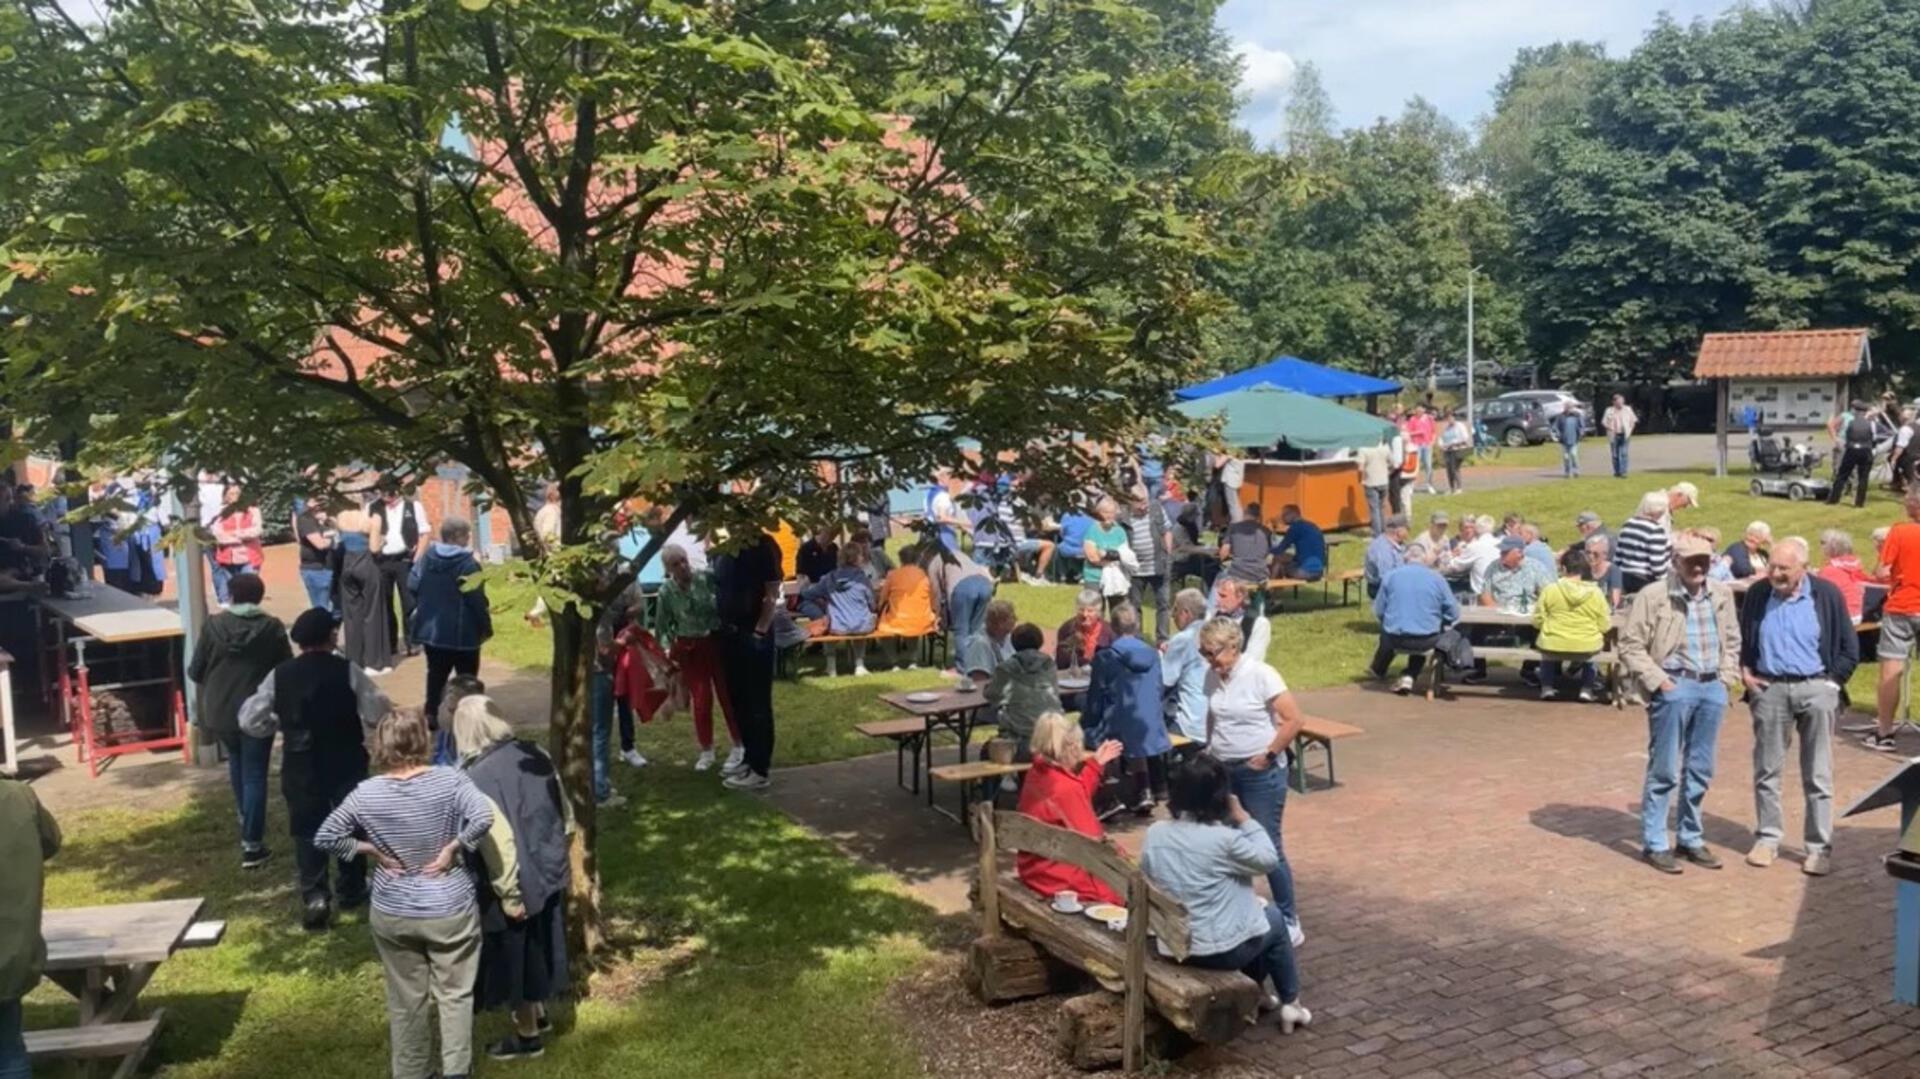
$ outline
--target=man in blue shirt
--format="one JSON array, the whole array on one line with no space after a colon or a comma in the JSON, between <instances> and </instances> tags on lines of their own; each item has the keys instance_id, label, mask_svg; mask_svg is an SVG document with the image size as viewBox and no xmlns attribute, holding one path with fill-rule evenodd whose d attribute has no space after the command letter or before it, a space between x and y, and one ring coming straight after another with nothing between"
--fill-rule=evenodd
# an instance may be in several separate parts
<instances>
[{"instance_id":1,"label":"man in blue shirt","mask_svg":"<svg viewBox=\"0 0 1920 1079\"><path fill-rule=\"evenodd\" d=\"M1442 632L1459 619L1460 608L1445 579L1431 567L1429 551L1416 547L1402 564L1385 575L1372 607L1381 624L1380 640L1370 668L1375 677L1385 681L1393 656L1399 652L1408 656L1405 671L1394 690L1402 696L1411 692Z\"/></svg>"},{"instance_id":2,"label":"man in blue shirt","mask_svg":"<svg viewBox=\"0 0 1920 1079\"><path fill-rule=\"evenodd\" d=\"M1326 542L1324 534L1318 526L1303 518L1297 505L1289 504L1282 508L1281 520L1285 528L1284 534L1273 547L1272 554L1278 560L1277 571L1279 576L1317 582L1324 576L1326 565ZM1403 536L1405 518L1401 518Z\"/></svg>"},{"instance_id":3,"label":"man in blue shirt","mask_svg":"<svg viewBox=\"0 0 1920 1079\"><path fill-rule=\"evenodd\" d=\"M1079 506L1075 506L1059 517L1060 534L1056 560L1066 580L1076 583L1080 581L1084 562L1083 547L1086 534L1093 521Z\"/></svg>"},{"instance_id":4,"label":"man in blue shirt","mask_svg":"<svg viewBox=\"0 0 1920 1079\"><path fill-rule=\"evenodd\" d=\"M1562 449L1563 461L1563 475L1567 478L1575 478L1579 476L1578 448L1584 424L1582 414L1578 408L1569 405L1553 418L1552 428Z\"/></svg>"},{"instance_id":5,"label":"man in blue shirt","mask_svg":"<svg viewBox=\"0 0 1920 1079\"><path fill-rule=\"evenodd\" d=\"M1840 704L1840 691L1858 663L1858 641L1845 601L1836 586L1807 572L1808 545L1802 537L1787 537L1773 544L1768 569L1770 587L1751 587L1741 605L1741 669L1754 726L1755 843L1746 858L1749 865L1763 868L1774 863L1783 831L1779 789L1789 742L1797 736L1805 808L1803 873L1819 877L1829 872L1832 834L1832 725Z\"/></svg>"},{"instance_id":6,"label":"man in blue shirt","mask_svg":"<svg viewBox=\"0 0 1920 1079\"><path fill-rule=\"evenodd\" d=\"M1364 555L1363 570L1369 600L1377 597L1381 582L1389 572L1397 568L1406 560L1403 554L1409 532L1409 524L1405 515L1396 514L1388 517L1381 534L1370 541Z\"/></svg>"}]
</instances>

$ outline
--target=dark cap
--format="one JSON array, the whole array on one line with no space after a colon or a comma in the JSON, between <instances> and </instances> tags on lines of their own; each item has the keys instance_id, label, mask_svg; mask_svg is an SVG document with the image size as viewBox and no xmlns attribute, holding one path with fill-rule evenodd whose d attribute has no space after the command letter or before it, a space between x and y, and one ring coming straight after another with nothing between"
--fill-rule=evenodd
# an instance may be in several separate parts
<instances>
[{"instance_id":1,"label":"dark cap","mask_svg":"<svg viewBox=\"0 0 1920 1079\"><path fill-rule=\"evenodd\" d=\"M328 643L336 624L334 617L324 608L314 607L297 616L288 634L294 643L303 648L321 647Z\"/></svg>"}]
</instances>

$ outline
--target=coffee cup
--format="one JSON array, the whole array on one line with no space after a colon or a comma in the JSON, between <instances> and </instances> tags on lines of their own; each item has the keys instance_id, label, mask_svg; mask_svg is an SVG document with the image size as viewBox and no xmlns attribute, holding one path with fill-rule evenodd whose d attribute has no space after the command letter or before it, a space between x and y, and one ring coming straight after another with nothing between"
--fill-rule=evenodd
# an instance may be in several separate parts
<instances>
[{"instance_id":1,"label":"coffee cup","mask_svg":"<svg viewBox=\"0 0 1920 1079\"><path fill-rule=\"evenodd\" d=\"M1062 891L1055 894L1052 900L1052 905L1055 909L1064 913L1076 913L1080 908L1079 898L1076 892L1070 891Z\"/></svg>"}]
</instances>

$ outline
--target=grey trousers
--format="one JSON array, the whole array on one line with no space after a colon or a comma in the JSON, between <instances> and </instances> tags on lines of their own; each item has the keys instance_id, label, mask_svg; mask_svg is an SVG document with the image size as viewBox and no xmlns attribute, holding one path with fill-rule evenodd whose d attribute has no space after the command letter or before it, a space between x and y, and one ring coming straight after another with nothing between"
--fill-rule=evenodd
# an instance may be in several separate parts
<instances>
[{"instance_id":1,"label":"grey trousers","mask_svg":"<svg viewBox=\"0 0 1920 1079\"><path fill-rule=\"evenodd\" d=\"M375 945L384 967L391 1047L391 1072L393 1079L426 1079L434 1075L465 1075L471 1072L472 1048L473 998L479 967L481 938L477 910L472 908L459 915L429 919L398 917L373 910L370 919ZM441 1045L440 1068L433 1068L432 1035L428 1012L430 1004L437 1011Z\"/></svg>"},{"instance_id":2,"label":"grey trousers","mask_svg":"<svg viewBox=\"0 0 1920 1079\"><path fill-rule=\"evenodd\" d=\"M1780 788L1790 740L1798 736L1801 783L1806 801L1804 837L1807 853L1828 851L1832 840L1832 741L1834 720L1838 707L1838 690L1825 680L1788 683L1776 681L1749 701L1754 725L1754 785L1757 840L1777 847L1783 834Z\"/></svg>"}]
</instances>

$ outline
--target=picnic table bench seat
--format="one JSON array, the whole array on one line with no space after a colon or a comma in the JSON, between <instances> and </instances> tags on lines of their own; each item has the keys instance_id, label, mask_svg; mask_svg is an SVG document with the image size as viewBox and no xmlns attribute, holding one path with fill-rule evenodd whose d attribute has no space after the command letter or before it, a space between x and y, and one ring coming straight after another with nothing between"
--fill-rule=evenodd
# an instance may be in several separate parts
<instances>
[{"instance_id":1,"label":"picnic table bench seat","mask_svg":"<svg viewBox=\"0 0 1920 1079\"><path fill-rule=\"evenodd\" d=\"M1292 746L1289 780L1295 791L1301 794L1307 793L1307 771L1306 754L1309 749L1319 749L1325 758L1328 786L1336 784L1333 741L1365 733L1362 728L1339 721L1309 716Z\"/></svg>"},{"instance_id":2,"label":"picnic table bench seat","mask_svg":"<svg viewBox=\"0 0 1920 1079\"><path fill-rule=\"evenodd\" d=\"M158 1034L165 1010L157 1010L147 1019L26 1032L24 1037L30 1061L77 1060L121 1060L113 1075L114 1079L132 1079Z\"/></svg>"},{"instance_id":3,"label":"picnic table bench seat","mask_svg":"<svg viewBox=\"0 0 1920 1079\"><path fill-rule=\"evenodd\" d=\"M1624 674L1618 653L1610 648L1594 653L1563 653L1516 645L1475 645L1472 650L1476 659L1509 663L1557 661L1568 664L1593 663L1603 670L1602 679L1613 705L1617 710L1624 708L1625 693L1621 690ZM1425 680L1424 694L1428 701L1433 699L1443 667L1439 654L1435 652L1422 676Z\"/></svg>"},{"instance_id":4,"label":"picnic table bench seat","mask_svg":"<svg viewBox=\"0 0 1920 1079\"><path fill-rule=\"evenodd\" d=\"M828 676L833 677L838 675L838 646L859 643L875 643L887 641L910 641L916 643L920 661L930 665L938 658L940 646L945 637L937 631L929 634L911 635L877 630L866 634L827 634L812 636L794 645L783 655L783 659L795 659L816 645L823 647ZM789 666L790 676L798 677L797 663Z\"/></svg>"}]
</instances>

